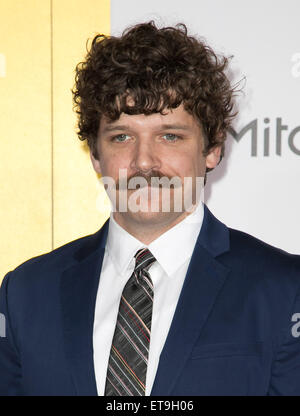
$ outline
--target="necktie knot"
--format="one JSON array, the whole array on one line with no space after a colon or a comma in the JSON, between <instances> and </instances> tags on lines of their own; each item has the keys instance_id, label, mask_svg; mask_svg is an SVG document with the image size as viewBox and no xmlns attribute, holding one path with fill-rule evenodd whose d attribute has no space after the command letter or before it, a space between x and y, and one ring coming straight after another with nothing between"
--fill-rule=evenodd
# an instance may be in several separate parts
<instances>
[{"instance_id":1,"label":"necktie knot","mask_svg":"<svg viewBox=\"0 0 300 416\"><path fill-rule=\"evenodd\" d=\"M143 248L143 249L138 250L135 256L136 261L135 266L135 272L137 273L141 271L142 270L146 270L147 272L150 267L156 260L154 256L152 254L147 248Z\"/></svg>"}]
</instances>

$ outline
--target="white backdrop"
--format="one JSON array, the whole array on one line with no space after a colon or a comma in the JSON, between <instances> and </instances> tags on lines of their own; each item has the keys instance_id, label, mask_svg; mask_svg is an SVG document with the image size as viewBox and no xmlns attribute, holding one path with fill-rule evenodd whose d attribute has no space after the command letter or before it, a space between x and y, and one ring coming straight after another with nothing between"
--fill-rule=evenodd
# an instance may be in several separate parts
<instances>
[{"instance_id":1,"label":"white backdrop","mask_svg":"<svg viewBox=\"0 0 300 416\"><path fill-rule=\"evenodd\" d=\"M217 52L235 56L231 62L231 78L236 81L246 77L242 94L237 101L239 115L234 126L235 133L228 135L225 158L215 171L209 173L205 193L205 199L208 206L215 215L229 226L249 233L269 243L292 253L300 253L300 107L300 30L299 26L300 6L299 0L253 0L249 2L234 0L187 0L183 2L178 0L152 0L148 2L137 0L111 0L111 28L112 34L118 35L129 25L153 19L161 26L173 25L181 21L186 24L191 34L204 38Z\"/></svg>"}]
</instances>

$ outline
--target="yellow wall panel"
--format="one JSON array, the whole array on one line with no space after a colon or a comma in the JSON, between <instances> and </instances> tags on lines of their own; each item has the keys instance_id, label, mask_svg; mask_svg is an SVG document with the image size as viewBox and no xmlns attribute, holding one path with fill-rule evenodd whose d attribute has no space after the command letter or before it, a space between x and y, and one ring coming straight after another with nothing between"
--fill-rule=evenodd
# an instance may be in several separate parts
<instances>
[{"instance_id":1,"label":"yellow wall panel","mask_svg":"<svg viewBox=\"0 0 300 416\"><path fill-rule=\"evenodd\" d=\"M51 178L49 174L51 170L50 103L50 2L37 0L1 0L0 5L0 54L2 54L0 76L0 221L1 228L0 251L0 281L4 274L28 258L51 249Z\"/></svg>"},{"instance_id":2,"label":"yellow wall panel","mask_svg":"<svg viewBox=\"0 0 300 416\"><path fill-rule=\"evenodd\" d=\"M110 0L4 0L0 0L0 182L0 225L1 229L0 252L0 282L5 273L29 258L41 254L81 236L94 232L102 225L109 213L109 205L103 189L99 184L98 179L92 168L86 148L78 139L75 132L76 116L73 111L71 90L73 86L75 65L83 58L86 52L86 40L93 37L97 32L110 33Z\"/></svg>"},{"instance_id":3,"label":"yellow wall panel","mask_svg":"<svg viewBox=\"0 0 300 416\"><path fill-rule=\"evenodd\" d=\"M76 64L83 60L86 53L86 42L98 33L108 34L110 29L110 2L106 0L53 0L53 58L54 78L53 83L54 99L53 103L54 113L53 125L54 143L54 182L53 186L54 198L54 247L60 246L66 242L87 234L94 232L102 225L108 214L108 210L104 203L96 205L99 198L99 192L104 195L103 191L99 186L99 181L92 167L86 147L78 139L75 133L76 117L72 109L72 97L71 92L74 82L74 71Z\"/></svg>"}]
</instances>

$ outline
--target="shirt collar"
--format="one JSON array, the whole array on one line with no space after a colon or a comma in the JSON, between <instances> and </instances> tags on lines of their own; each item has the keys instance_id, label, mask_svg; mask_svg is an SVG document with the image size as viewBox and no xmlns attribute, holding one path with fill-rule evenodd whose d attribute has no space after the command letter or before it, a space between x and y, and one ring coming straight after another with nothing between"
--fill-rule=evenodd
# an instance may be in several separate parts
<instances>
[{"instance_id":1,"label":"shirt collar","mask_svg":"<svg viewBox=\"0 0 300 416\"><path fill-rule=\"evenodd\" d=\"M134 256L138 250L144 247L148 247L149 249L165 272L170 276L191 256L202 225L204 213L203 203L201 201L194 211L177 224L157 238L147 246L137 239L130 234L115 221L111 212L110 217L107 244L108 253L120 274L124 273L132 261Z\"/></svg>"},{"instance_id":2,"label":"shirt collar","mask_svg":"<svg viewBox=\"0 0 300 416\"><path fill-rule=\"evenodd\" d=\"M110 216L108 233L107 240L107 245L108 253L117 269L120 274L123 274L130 264L133 258L137 251L145 246L145 245L129 233L117 223L113 217L113 213L111 212Z\"/></svg>"}]
</instances>

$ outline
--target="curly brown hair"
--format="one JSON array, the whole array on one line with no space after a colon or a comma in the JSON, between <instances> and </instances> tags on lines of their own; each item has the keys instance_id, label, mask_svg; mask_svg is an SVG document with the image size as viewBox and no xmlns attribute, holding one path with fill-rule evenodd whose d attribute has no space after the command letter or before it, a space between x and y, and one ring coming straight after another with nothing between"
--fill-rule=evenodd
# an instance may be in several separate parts
<instances>
[{"instance_id":1,"label":"curly brown hair","mask_svg":"<svg viewBox=\"0 0 300 416\"><path fill-rule=\"evenodd\" d=\"M232 114L234 91L224 71L228 65L228 57L218 57L210 47L203 42L187 34L187 27L183 24L179 24L174 27L157 28L154 22L150 21L127 29L120 37L97 35L93 40L85 60L77 65L75 83L73 91L74 107L78 115L78 135L81 140L86 140L94 156L98 158L96 147L97 137L101 115L105 116L112 120L117 120L123 112L127 114L150 114L158 112L164 114L164 109L175 108L182 103L186 111L190 113L200 122L205 140L204 156L216 145L222 145L222 155L227 131L235 114Z\"/></svg>"}]
</instances>

